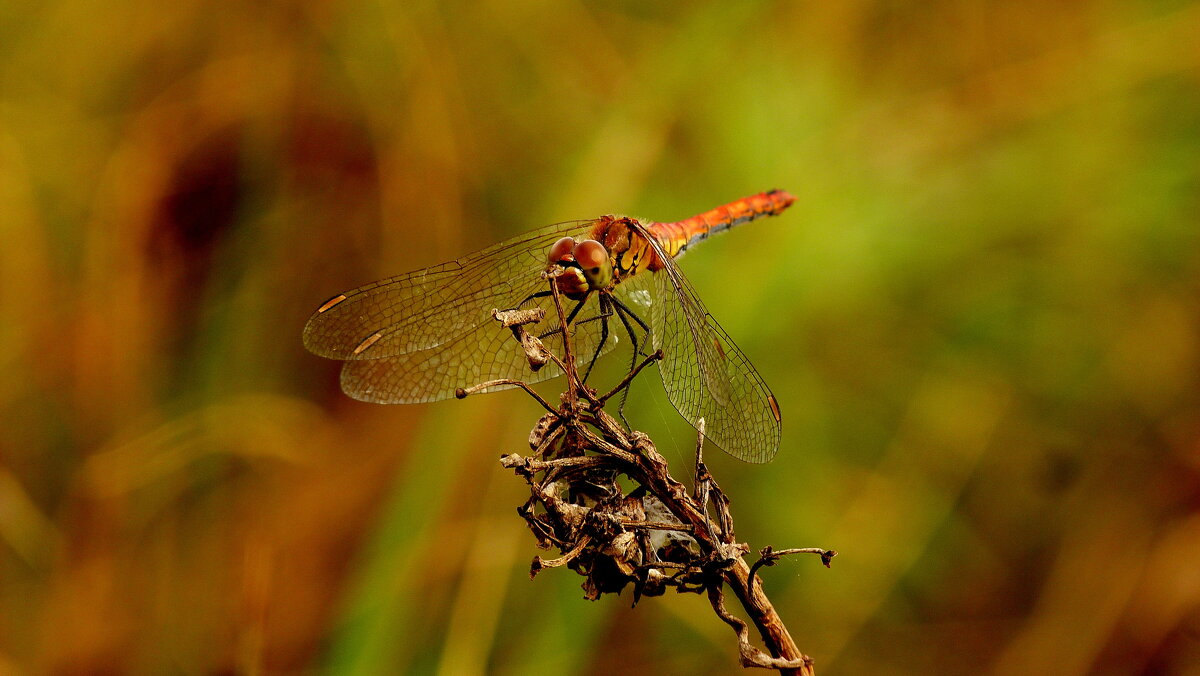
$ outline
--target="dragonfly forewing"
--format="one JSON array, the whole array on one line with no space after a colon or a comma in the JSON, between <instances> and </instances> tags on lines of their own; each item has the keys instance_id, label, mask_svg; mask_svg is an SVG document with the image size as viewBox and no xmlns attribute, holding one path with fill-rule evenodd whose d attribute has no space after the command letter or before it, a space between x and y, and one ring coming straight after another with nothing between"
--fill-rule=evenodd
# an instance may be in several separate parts
<instances>
[{"instance_id":1,"label":"dragonfly forewing","mask_svg":"<svg viewBox=\"0 0 1200 676\"><path fill-rule=\"evenodd\" d=\"M362 401L391 404L432 402L453 397L457 389L474 386L488 381L506 379L535 383L561 375L561 370L552 361L533 373L521 347L509 331L492 319L489 310L487 322L477 325L434 347L385 358L345 361L341 376L341 387L347 394ZM551 353L562 354L562 340L551 299L543 297L526 302L523 307L541 307L546 310L546 320L526 328L540 337ZM571 330L573 350L589 359L597 350L602 330L600 321L576 321ZM600 354L610 351L618 341L616 334L610 330ZM590 299L586 310L578 316L585 319L593 315L596 302ZM517 386L510 384L488 387L484 392L496 391ZM513 306L530 293L513 300ZM546 288L543 283L535 288Z\"/></svg>"},{"instance_id":2,"label":"dragonfly forewing","mask_svg":"<svg viewBox=\"0 0 1200 676\"><path fill-rule=\"evenodd\" d=\"M480 325L494 325L489 310L511 308L527 295L546 288L539 275L546 267L546 250L561 236L586 234L590 221L573 221L549 226L517 236L454 261L368 284L330 299L308 320L303 335L306 348L318 355L339 360L380 359L426 350L456 340Z\"/></svg>"},{"instance_id":3,"label":"dragonfly forewing","mask_svg":"<svg viewBox=\"0 0 1200 676\"><path fill-rule=\"evenodd\" d=\"M343 391L356 399L380 403L419 403L451 398L457 388L473 386L488 380L512 379L536 382L559 375L559 369L551 363L532 374L518 343L492 318L492 310L539 306L546 310L546 319L528 330L543 336L548 348L561 354L561 335L557 334L557 314L549 297L530 298L549 289L541 274L547 267L546 252L552 243L563 236L585 236L591 221L576 221L552 225L513 238L453 261L362 286L328 301L309 319L304 332L305 346L316 354L345 361L341 377ZM594 354L599 345L602 322L582 322L573 330L576 350ZM590 306L578 315L582 319L595 314L595 301L589 298ZM617 340L612 332L602 351L608 351Z\"/></svg>"}]
</instances>

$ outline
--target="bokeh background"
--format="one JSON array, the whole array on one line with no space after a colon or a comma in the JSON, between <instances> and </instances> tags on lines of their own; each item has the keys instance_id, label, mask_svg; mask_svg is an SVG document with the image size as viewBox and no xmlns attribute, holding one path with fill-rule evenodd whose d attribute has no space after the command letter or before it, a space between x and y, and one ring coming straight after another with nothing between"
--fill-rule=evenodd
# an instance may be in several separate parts
<instances>
[{"instance_id":1,"label":"bokeh background","mask_svg":"<svg viewBox=\"0 0 1200 676\"><path fill-rule=\"evenodd\" d=\"M310 311L334 293L377 278L447 260L540 224L617 212L671 221L762 189L788 188L799 200L786 214L724 235L689 253L682 265L714 314L764 374L784 408L784 443L773 465L747 466L713 452L709 464L733 500L739 538L755 547L822 546L842 552L828 571L811 556L765 570L766 589L820 674L1200 674L1200 5L1186 2L456 2L122 2L13 0L0 13L0 673L720 674L737 672L733 636L697 596L583 601L578 576L558 569L527 579L534 542L514 513L525 488L496 463L501 452L520 451L540 409L517 391L424 406L373 406L349 400L337 388L338 365L303 352L299 333ZM648 377L634 394L632 419L685 474L693 438Z\"/></svg>"}]
</instances>

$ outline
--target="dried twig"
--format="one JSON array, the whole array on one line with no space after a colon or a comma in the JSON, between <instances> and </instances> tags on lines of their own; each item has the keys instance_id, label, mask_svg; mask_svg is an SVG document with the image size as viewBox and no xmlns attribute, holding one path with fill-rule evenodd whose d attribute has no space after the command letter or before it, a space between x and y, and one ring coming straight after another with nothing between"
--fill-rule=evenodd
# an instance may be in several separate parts
<instances>
[{"instance_id":1,"label":"dried twig","mask_svg":"<svg viewBox=\"0 0 1200 676\"><path fill-rule=\"evenodd\" d=\"M467 388L457 388L455 392L455 397L461 399L497 386L512 386L519 387L532 397L548 411L555 414L557 411L526 383L522 381L511 379L498 379L496 380L486 381Z\"/></svg>"},{"instance_id":2,"label":"dried twig","mask_svg":"<svg viewBox=\"0 0 1200 676\"><path fill-rule=\"evenodd\" d=\"M609 392L599 398L600 403L605 403L614 396L627 388L635 377L640 373L642 369L654 362L662 359L663 355L661 350L657 350L656 352L648 356L628 373L619 384Z\"/></svg>"},{"instance_id":3,"label":"dried twig","mask_svg":"<svg viewBox=\"0 0 1200 676\"><path fill-rule=\"evenodd\" d=\"M754 591L753 582L756 578L756 573L762 566L774 566L783 556L797 554L815 554L820 556L823 564L827 568L831 566L831 560L839 554L836 550L827 550L819 548L794 548L776 551L769 545L760 550L760 559L751 567L749 575L751 580L750 590Z\"/></svg>"},{"instance_id":4,"label":"dried twig","mask_svg":"<svg viewBox=\"0 0 1200 676\"><path fill-rule=\"evenodd\" d=\"M836 552L816 548L775 550L766 546L752 569L743 558L750 547L735 541L730 502L702 461L703 421L698 439L694 494L670 475L667 464L646 435L626 429L602 408L606 400L623 391L646 366L662 357L661 350L643 360L611 391L600 398L579 379L568 326L556 283L547 275L563 341L563 356L553 355L524 326L541 320L544 312L512 311L494 313L498 321L513 331L534 371L552 360L565 374L569 384L556 409L519 381L492 381L459 391L463 397L495 385L520 386L548 410L530 434L531 458L509 453L500 460L529 484L531 496L519 511L542 548L556 547L563 555L554 559L534 558L531 576L548 567L568 567L585 577L585 597L592 600L632 585L635 605L643 596L659 596L670 586L681 592L706 593L717 615L736 631L741 665L779 670L786 674L814 674L812 660L800 652L760 585L756 573L761 567L774 565L782 556L798 553L819 553L827 566ZM768 652L751 645L747 624L726 610L723 589L728 585L757 629ZM618 477L631 481L637 488L626 494Z\"/></svg>"}]
</instances>

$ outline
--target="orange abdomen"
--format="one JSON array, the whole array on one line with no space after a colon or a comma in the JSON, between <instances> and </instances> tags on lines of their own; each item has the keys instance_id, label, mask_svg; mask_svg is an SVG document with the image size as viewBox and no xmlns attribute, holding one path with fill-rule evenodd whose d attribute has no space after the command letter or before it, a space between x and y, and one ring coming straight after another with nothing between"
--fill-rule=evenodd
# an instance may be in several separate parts
<instances>
[{"instance_id":1,"label":"orange abdomen","mask_svg":"<svg viewBox=\"0 0 1200 676\"><path fill-rule=\"evenodd\" d=\"M711 235L760 218L779 214L795 201L794 195L782 190L773 190L737 200L681 221L670 223L653 223L648 226L658 238L664 249L673 257L677 257L694 243L705 239Z\"/></svg>"}]
</instances>

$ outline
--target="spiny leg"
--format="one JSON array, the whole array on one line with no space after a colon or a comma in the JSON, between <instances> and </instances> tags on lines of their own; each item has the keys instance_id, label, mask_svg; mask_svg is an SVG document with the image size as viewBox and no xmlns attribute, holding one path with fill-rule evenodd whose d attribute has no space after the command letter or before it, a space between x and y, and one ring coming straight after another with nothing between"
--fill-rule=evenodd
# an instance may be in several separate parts
<instances>
[{"instance_id":1,"label":"spiny leg","mask_svg":"<svg viewBox=\"0 0 1200 676\"><path fill-rule=\"evenodd\" d=\"M630 339L632 345L630 370L632 371L636 366L638 358L641 354L638 338L627 317L630 312L628 308L615 299L613 299L616 312Z\"/></svg>"},{"instance_id":2,"label":"spiny leg","mask_svg":"<svg viewBox=\"0 0 1200 676\"><path fill-rule=\"evenodd\" d=\"M583 377L582 382L586 383L589 376L596 361L602 352L608 337L608 319L613 313L610 294L605 293L599 294L600 313L596 317L590 318L584 321L592 321L598 319L601 323L601 332L600 339L595 348L594 352Z\"/></svg>"},{"instance_id":3,"label":"spiny leg","mask_svg":"<svg viewBox=\"0 0 1200 676\"><path fill-rule=\"evenodd\" d=\"M507 309L512 310L519 309L532 300L539 298L547 297L552 295L552 292L547 290L534 293L528 296L513 307Z\"/></svg>"},{"instance_id":4,"label":"spiny leg","mask_svg":"<svg viewBox=\"0 0 1200 676\"><path fill-rule=\"evenodd\" d=\"M625 313L630 318L634 320L642 329L646 334L650 334L650 326L643 320L630 308L626 305L618 298L614 296L611 299L614 305Z\"/></svg>"},{"instance_id":5,"label":"spiny leg","mask_svg":"<svg viewBox=\"0 0 1200 676\"><path fill-rule=\"evenodd\" d=\"M608 336L608 326L607 319L613 315L612 306L607 301L612 299L606 294L600 294L600 313L596 316L575 322L576 318L586 303L591 294L589 294L577 302L565 319L565 323L568 327L574 323L576 326L597 320L601 321L601 336L581 382L586 382L595 363L602 351ZM559 327L538 335L539 340L553 335L563 333L563 328ZM523 303L533 298L547 295L551 292L540 292L526 299Z\"/></svg>"},{"instance_id":6,"label":"spiny leg","mask_svg":"<svg viewBox=\"0 0 1200 676\"><path fill-rule=\"evenodd\" d=\"M631 371L636 367L638 357L640 353L639 342L635 332L628 319L631 316L643 329L649 336L649 327L626 306L617 299L613 298L616 313L627 333L632 344ZM631 428L623 413L630 387L625 387L621 393L618 409L618 415L625 427Z\"/></svg>"},{"instance_id":7,"label":"spiny leg","mask_svg":"<svg viewBox=\"0 0 1200 676\"><path fill-rule=\"evenodd\" d=\"M566 318L566 324L570 325L574 320L583 307L587 300L587 296L578 301ZM544 339L548 337L562 332L562 327L560 327L543 333L538 336L539 339ZM550 292L541 292L547 294Z\"/></svg>"}]
</instances>

